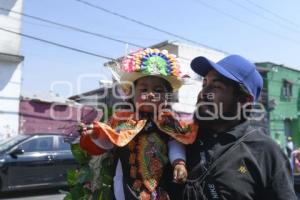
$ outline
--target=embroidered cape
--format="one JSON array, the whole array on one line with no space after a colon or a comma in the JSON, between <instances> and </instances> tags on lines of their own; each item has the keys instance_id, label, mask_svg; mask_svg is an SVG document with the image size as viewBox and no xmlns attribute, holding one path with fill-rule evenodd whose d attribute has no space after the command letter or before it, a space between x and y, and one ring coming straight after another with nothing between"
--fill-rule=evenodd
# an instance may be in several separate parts
<instances>
[{"instance_id":1,"label":"embroidered cape","mask_svg":"<svg viewBox=\"0 0 300 200\"><path fill-rule=\"evenodd\" d=\"M100 122L94 122L93 130L96 137L100 139L106 136L110 139L111 142L117 146L122 147L128 144L144 127L147 121L144 119L140 120L135 118L135 113L131 112L115 112L108 124ZM178 120L174 118L171 112L162 112L157 120L153 120L157 127L164 133L168 135L178 141L184 144L192 144L196 138L198 127L195 123ZM82 136L80 143L82 148L86 150L93 155L101 154L103 151L97 149L97 147L91 139L90 136Z\"/></svg>"}]
</instances>

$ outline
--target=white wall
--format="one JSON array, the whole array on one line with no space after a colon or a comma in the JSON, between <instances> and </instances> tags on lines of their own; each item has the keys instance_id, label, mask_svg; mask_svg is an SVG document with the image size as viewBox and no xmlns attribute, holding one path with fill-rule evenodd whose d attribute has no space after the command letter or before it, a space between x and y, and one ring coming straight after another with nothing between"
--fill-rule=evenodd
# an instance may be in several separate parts
<instances>
[{"instance_id":1,"label":"white wall","mask_svg":"<svg viewBox=\"0 0 300 200\"><path fill-rule=\"evenodd\" d=\"M196 57L201 56L203 56L215 62L216 62L225 57L226 55L225 53L211 48L198 46L195 46L182 43L176 43L176 42L173 44L177 44L179 48L178 50L178 54L183 69L185 69L187 74L188 73L191 77L193 79L189 83L182 87L182 88L179 92L180 102L184 103L182 104L187 104L184 109L185 110L189 109L188 110L190 113L190 107L195 105L196 103L198 94L202 88L202 82L200 78L199 80L199 75L193 72L190 66L191 61Z\"/></svg>"},{"instance_id":2,"label":"white wall","mask_svg":"<svg viewBox=\"0 0 300 200\"><path fill-rule=\"evenodd\" d=\"M19 123L19 101L21 85L21 69L22 63L18 62L12 62L0 60L0 139L6 138L18 133Z\"/></svg>"},{"instance_id":3,"label":"white wall","mask_svg":"<svg viewBox=\"0 0 300 200\"><path fill-rule=\"evenodd\" d=\"M0 30L0 52L3 53L15 55L19 55L20 47L20 42L21 38L17 35ZM0 27L11 30L16 32L20 32L21 24L21 16L17 14L15 14L11 12L0 10ZM22 10L22 0L0 0L0 6L10 10L21 12Z\"/></svg>"},{"instance_id":4,"label":"white wall","mask_svg":"<svg viewBox=\"0 0 300 200\"><path fill-rule=\"evenodd\" d=\"M197 75L192 71L190 67L190 63L194 58L199 56L203 56L215 62L216 62L225 57L226 55L226 53L211 48L199 46L195 46L182 43L174 42L173 44L179 45L178 46L178 55L182 64L182 68L188 70L187 72L193 77L191 78L195 78L199 75Z\"/></svg>"},{"instance_id":5,"label":"white wall","mask_svg":"<svg viewBox=\"0 0 300 200\"><path fill-rule=\"evenodd\" d=\"M21 69L23 58L20 54L20 44L21 36L13 34L0 30L0 139L7 138L13 135L18 134L19 128L19 101L21 86ZM9 11L0 10L0 27L11 30L16 32L20 32L21 26L21 19L20 15L15 14ZM22 0L0 0L0 6L13 11L22 12Z\"/></svg>"}]
</instances>

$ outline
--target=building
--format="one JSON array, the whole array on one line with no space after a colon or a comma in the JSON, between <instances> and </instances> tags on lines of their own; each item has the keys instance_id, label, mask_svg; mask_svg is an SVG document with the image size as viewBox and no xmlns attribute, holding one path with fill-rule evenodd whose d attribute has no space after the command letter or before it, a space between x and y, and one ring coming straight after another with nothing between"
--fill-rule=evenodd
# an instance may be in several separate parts
<instances>
[{"instance_id":1,"label":"building","mask_svg":"<svg viewBox=\"0 0 300 200\"><path fill-rule=\"evenodd\" d=\"M0 29L0 139L6 138L14 135L18 134L19 128L19 108L21 85L21 70L24 58L24 57L20 55L20 43L21 39L20 35L16 35ZM7 10L0 10L0 27L18 32L20 32L21 26L21 16L13 13L12 14L11 10L19 12L22 12L23 0L0 0L0 6Z\"/></svg>"},{"instance_id":2,"label":"building","mask_svg":"<svg viewBox=\"0 0 300 200\"><path fill-rule=\"evenodd\" d=\"M66 99L53 94L54 93L38 93L40 94L25 93L23 92L21 96L20 105L20 133L28 134L43 133L54 133L66 135L73 134L77 134L77 126L79 122L90 123L94 120L99 120L102 116L102 112L98 110L93 107L83 105L69 99Z\"/></svg>"},{"instance_id":3,"label":"building","mask_svg":"<svg viewBox=\"0 0 300 200\"><path fill-rule=\"evenodd\" d=\"M283 149L286 145L286 137L291 136L296 146L300 147L300 71L281 65L276 64L269 62L261 62L255 64L263 73L265 92L266 109L268 114L269 124L269 130L271 137L275 139L281 146Z\"/></svg>"},{"instance_id":4,"label":"building","mask_svg":"<svg viewBox=\"0 0 300 200\"><path fill-rule=\"evenodd\" d=\"M74 101L83 105L90 106L103 111L103 119L101 119L105 121L109 118L112 108L118 104L124 102L124 99L123 99L119 89L118 90L118 85L116 85L111 81L106 81L101 80L99 81L100 85L101 86L97 89L93 90L80 94L69 97L70 100Z\"/></svg>"}]
</instances>

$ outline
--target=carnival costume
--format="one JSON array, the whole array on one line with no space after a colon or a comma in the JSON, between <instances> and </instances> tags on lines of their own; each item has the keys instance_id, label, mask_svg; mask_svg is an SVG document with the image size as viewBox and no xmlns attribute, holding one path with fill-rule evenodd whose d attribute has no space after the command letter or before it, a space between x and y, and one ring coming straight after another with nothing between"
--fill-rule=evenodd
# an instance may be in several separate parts
<instances>
[{"instance_id":1,"label":"carnival costume","mask_svg":"<svg viewBox=\"0 0 300 200\"><path fill-rule=\"evenodd\" d=\"M168 154L168 142L174 140L182 144L190 144L194 142L198 128L195 124L175 119L172 112L168 111L159 112L157 117L145 117L146 113L137 113L125 111L119 112L115 112L107 124L99 122L93 122L93 129L94 137L87 135L82 135L80 143L81 147L89 153L93 155L97 155L101 154L109 149L111 143L115 146L114 151L121 163L123 174L123 186L126 200L140 199L143 200L156 200L169 199L168 194L165 188L165 179L172 179L172 177L165 176L166 165L170 164ZM164 79L169 82L175 92L178 90L182 84L178 62L175 56L170 54L166 51L160 51L156 49L141 50L128 56L122 61L120 79L121 83L125 81L129 82L133 82L145 76L156 76ZM130 90L128 84L123 84L122 88L125 93Z\"/></svg>"}]
</instances>

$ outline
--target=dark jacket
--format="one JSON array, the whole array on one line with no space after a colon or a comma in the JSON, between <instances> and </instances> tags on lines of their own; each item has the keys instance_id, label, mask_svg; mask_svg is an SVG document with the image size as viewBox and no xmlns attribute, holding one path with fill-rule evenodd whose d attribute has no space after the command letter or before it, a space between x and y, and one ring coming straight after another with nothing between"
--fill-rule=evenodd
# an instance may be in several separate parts
<instances>
[{"instance_id":1,"label":"dark jacket","mask_svg":"<svg viewBox=\"0 0 300 200\"><path fill-rule=\"evenodd\" d=\"M194 144L187 146L187 164L189 175L189 180L185 186L183 199L217 199L240 200L297 200L293 185L292 174L288 159L277 144L259 128L252 122L247 121L226 132L217 134L211 133L205 134L200 130L199 136ZM207 171L209 170L207 174L201 178ZM238 140L239 144L234 146Z\"/></svg>"}]
</instances>

